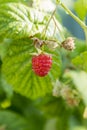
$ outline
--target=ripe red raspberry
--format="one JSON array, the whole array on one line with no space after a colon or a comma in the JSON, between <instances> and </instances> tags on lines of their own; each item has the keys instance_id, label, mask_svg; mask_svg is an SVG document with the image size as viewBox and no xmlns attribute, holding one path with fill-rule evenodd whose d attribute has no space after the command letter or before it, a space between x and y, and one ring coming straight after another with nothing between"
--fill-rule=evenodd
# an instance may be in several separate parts
<instances>
[{"instance_id":1,"label":"ripe red raspberry","mask_svg":"<svg viewBox=\"0 0 87 130\"><path fill-rule=\"evenodd\" d=\"M39 77L43 77L46 76L51 68L52 64L52 57L50 55L44 54L40 54L37 56L33 56L32 59L32 68L36 75L41 76Z\"/></svg>"}]
</instances>

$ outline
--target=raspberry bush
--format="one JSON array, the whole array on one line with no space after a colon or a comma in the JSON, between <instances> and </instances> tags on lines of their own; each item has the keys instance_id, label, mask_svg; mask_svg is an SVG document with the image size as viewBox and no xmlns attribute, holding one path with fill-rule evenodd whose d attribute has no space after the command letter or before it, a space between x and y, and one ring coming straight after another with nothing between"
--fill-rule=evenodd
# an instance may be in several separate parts
<instances>
[{"instance_id":1,"label":"raspberry bush","mask_svg":"<svg viewBox=\"0 0 87 130\"><path fill-rule=\"evenodd\" d=\"M26 0L4 0L0 0L0 130L87 130L87 125L86 121L87 117L87 62L87 27L86 23L87 19L86 17L87 11L87 0L69 0L64 1L60 0ZM82 40L70 32L63 24L65 21L63 20L62 13L64 17L70 16L76 24L82 28L84 33L84 39ZM72 25L71 20L69 22L71 27ZM70 6L68 5L70 1Z\"/></svg>"}]
</instances>

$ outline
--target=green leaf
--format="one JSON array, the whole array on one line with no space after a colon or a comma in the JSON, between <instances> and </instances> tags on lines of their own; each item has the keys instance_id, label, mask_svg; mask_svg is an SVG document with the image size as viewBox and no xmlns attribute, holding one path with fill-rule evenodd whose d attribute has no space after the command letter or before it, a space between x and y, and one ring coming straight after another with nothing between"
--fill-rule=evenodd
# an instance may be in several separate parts
<instances>
[{"instance_id":1,"label":"green leaf","mask_svg":"<svg viewBox=\"0 0 87 130\"><path fill-rule=\"evenodd\" d=\"M78 56L73 59L72 62L77 68L82 69L86 71L87 71L87 59L86 61L87 57L87 51L86 51L82 53Z\"/></svg>"},{"instance_id":2,"label":"green leaf","mask_svg":"<svg viewBox=\"0 0 87 130\"><path fill-rule=\"evenodd\" d=\"M0 35L4 37L11 38L13 38L11 39L10 45L7 45L7 47L4 51L7 49L8 49L7 53L4 59L3 60L3 65L2 69L6 79L8 82L8 83L12 85L14 90L19 93L25 96L29 97L33 99L43 96L47 93L50 93L52 88L52 83L55 79L59 77L61 73L61 63L60 56L58 50L57 50L54 52L49 52L53 54L53 65L50 73L46 77L42 78L41 78L37 76L32 72L31 59L32 57L30 53L35 52L32 42L28 37L33 35L37 35L37 33L39 38L49 20L50 16L50 15L38 11L34 9L28 7L22 4L16 3L8 3L6 4L1 4L0 7L0 16L1 16L0 20L1 24L0 25ZM47 38L52 37L53 37L54 31L56 31L54 37L60 37L59 34L60 33L56 30L55 29L55 24L53 20L51 20L51 21L48 27L47 26L46 34L45 34ZM2 52L2 57L4 57L3 53ZM16 40L13 40L12 39L14 39ZM4 44L5 46L5 41Z\"/></svg>"},{"instance_id":3,"label":"green leaf","mask_svg":"<svg viewBox=\"0 0 87 130\"><path fill-rule=\"evenodd\" d=\"M87 48L86 44L84 40L75 39L75 44L76 42L75 46L76 48L69 54L71 58L74 58L79 55L83 52L87 50Z\"/></svg>"},{"instance_id":4,"label":"green leaf","mask_svg":"<svg viewBox=\"0 0 87 130\"><path fill-rule=\"evenodd\" d=\"M71 77L72 80L76 87L80 93L82 95L80 95L82 98L85 104L87 105L87 73L83 71L79 72L72 71L68 73L67 72L66 76Z\"/></svg>"},{"instance_id":5,"label":"green leaf","mask_svg":"<svg viewBox=\"0 0 87 130\"><path fill-rule=\"evenodd\" d=\"M46 130L51 130L51 128L53 128L52 130L56 129L54 130L56 130L60 129L58 130L64 130L62 129L67 130L68 128L68 120L70 113L66 107L64 101L63 102L62 98L55 98L51 96L46 96L46 97L39 101L38 103L39 107L44 114L47 118L48 120L45 126L46 126ZM55 127L54 129L52 126L52 121L50 125L49 122L50 119L55 119L56 117L56 122L54 127ZM49 123L49 128L48 126L47 128L48 125ZM63 120L67 119L66 120L66 121Z\"/></svg>"},{"instance_id":6,"label":"green leaf","mask_svg":"<svg viewBox=\"0 0 87 130\"><path fill-rule=\"evenodd\" d=\"M4 127L3 128L3 129L10 130L29 130L29 126L27 121L23 118L15 113L14 113L10 111L0 111L0 126Z\"/></svg>"},{"instance_id":7,"label":"green leaf","mask_svg":"<svg viewBox=\"0 0 87 130\"><path fill-rule=\"evenodd\" d=\"M74 130L85 130L87 129L83 126L77 126L72 129Z\"/></svg>"},{"instance_id":8,"label":"green leaf","mask_svg":"<svg viewBox=\"0 0 87 130\"><path fill-rule=\"evenodd\" d=\"M18 94L14 93L14 95L12 99L11 109L12 108L14 108L14 111L17 112L18 112L24 117L28 120L28 122L30 129L27 130L36 130L37 127L37 130L43 130L43 126L45 122L46 118L45 118L43 113L42 115L42 113L38 108L38 106L36 106L38 101L38 99L34 101L30 100L27 98Z\"/></svg>"},{"instance_id":9,"label":"green leaf","mask_svg":"<svg viewBox=\"0 0 87 130\"><path fill-rule=\"evenodd\" d=\"M5 77L8 82L8 83L12 85L14 90L19 93L27 97L29 97L33 99L43 96L47 93L50 93L52 89L52 82L53 82L60 76L61 72L61 61L60 56L58 50L54 51L56 52L51 52L53 56L53 63L52 68L49 74L45 77L39 77L34 74L32 70L31 61L32 55L29 53L32 53L34 50L33 45L31 40L27 38L28 39L24 39L13 41L13 43L9 46L7 54L3 60L2 70L5 75Z\"/></svg>"},{"instance_id":10,"label":"green leaf","mask_svg":"<svg viewBox=\"0 0 87 130\"><path fill-rule=\"evenodd\" d=\"M8 49L8 48L12 42L12 40L10 39L5 39L1 42L0 47L0 56L2 60L6 54L6 53Z\"/></svg>"},{"instance_id":11,"label":"green leaf","mask_svg":"<svg viewBox=\"0 0 87 130\"><path fill-rule=\"evenodd\" d=\"M2 70L2 61L0 58L0 107L5 108L9 107L11 104L11 99L13 95L13 91L11 86L7 84L7 82L3 79Z\"/></svg>"},{"instance_id":12,"label":"green leaf","mask_svg":"<svg viewBox=\"0 0 87 130\"><path fill-rule=\"evenodd\" d=\"M0 7L0 37L7 38L11 38L18 39L27 37L38 34L42 34L43 31L46 26L47 22L49 21L50 15L46 13L40 12L38 10L31 8L28 7L20 3L4 3L6 4L1 4ZM51 37L53 36L54 32L55 31L56 31L56 35L55 36L60 38L58 30L55 30L55 24L53 20L53 18L50 22L50 23L46 31L46 36ZM63 29L62 26L61 28Z\"/></svg>"},{"instance_id":13,"label":"green leaf","mask_svg":"<svg viewBox=\"0 0 87 130\"><path fill-rule=\"evenodd\" d=\"M77 0L75 3L75 10L79 17L83 20L84 20L85 16L86 18L87 10L87 0Z\"/></svg>"}]
</instances>

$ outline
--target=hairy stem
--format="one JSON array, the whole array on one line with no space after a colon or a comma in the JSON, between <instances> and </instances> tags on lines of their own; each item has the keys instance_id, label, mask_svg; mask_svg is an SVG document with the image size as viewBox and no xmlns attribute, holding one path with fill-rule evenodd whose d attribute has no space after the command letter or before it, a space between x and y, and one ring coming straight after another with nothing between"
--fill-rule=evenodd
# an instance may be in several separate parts
<instances>
[{"instance_id":1,"label":"hairy stem","mask_svg":"<svg viewBox=\"0 0 87 130\"><path fill-rule=\"evenodd\" d=\"M62 40L65 40L65 38L63 34L58 26L58 24L56 22L55 18L53 16L53 20L55 24L55 25L61 36Z\"/></svg>"},{"instance_id":2,"label":"hairy stem","mask_svg":"<svg viewBox=\"0 0 87 130\"><path fill-rule=\"evenodd\" d=\"M61 6L73 19L81 26L84 31L85 35L86 43L87 46L87 25L82 21L75 15L63 4L60 0L58 1Z\"/></svg>"},{"instance_id":3,"label":"hairy stem","mask_svg":"<svg viewBox=\"0 0 87 130\"><path fill-rule=\"evenodd\" d=\"M51 15L51 18L50 16L49 20L44 29L42 35L43 37L46 33L46 31L48 27L50 22L54 15L56 11L56 8L55 8Z\"/></svg>"},{"instance_id":4,"label":"hairy stem","mask_svg":"<svg viewBox=\"0 0 87 130\"><path fill-rule=\"evenodd\" d=\"M63 7L63 9L76 21L84 30L86 27L86 26L84 22L83 22L75 15L62 3L59 4Z\"/></svg>"}]
</instances>

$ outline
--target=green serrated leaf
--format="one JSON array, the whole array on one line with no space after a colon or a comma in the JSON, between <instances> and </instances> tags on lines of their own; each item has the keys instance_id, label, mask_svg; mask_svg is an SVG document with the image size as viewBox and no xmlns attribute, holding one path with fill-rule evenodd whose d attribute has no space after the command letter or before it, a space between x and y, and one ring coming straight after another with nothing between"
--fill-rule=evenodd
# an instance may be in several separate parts
<instances>
[{"instance_id":1,"label":"green serrated leaf","mask_svg":"<svg viewBox=\"0 0 87 130\"><path fill-rule=\"evenodd\" d=\"M27 37L40 33L38 34L42 34L43 31L48 21L49 21L50 15L46 13L40 12L38 10L31 8L28 7L20 3L4 3L6 4L1 4L0 7L0 37L7 38L11 38L18 39ZM53 18L50 22L50 23L46 31L46 36L51 37L53 36L54 32L55 31L56 31L56 35L54 35L60 38L58 30L55 30L55 24L53 20Z\"/></svg>"},{"instance_id":2,"label":"green serrated leaf","mask_svg":"<svg viewBox=\"0 0 87 130\"><path fill-rule=\"evenodd\" d=\"M73 59L72 62L77 68L82 69L86 71L87 71L87 59L86 61L87 57L87 51L86 51L82 53L78 56Z\"/></svg>"},{"instance_id":3,"label":"green serrated leaf","mask_svg":"<svg viewBox=\"0 0 87 130\"><path fill-rule=\"evenodd\" d=\"M30 129L29 126L28 122L23 118L15 113L14 113L10 111L0 111L0 126L2 126L3 130L29 130Z\"/></svg>"},{"instance_id":4,"label":"green serrated leaf","mask_svg":"<svg viewBox=\"0 0 87 130\"><path fill-rule=\"evenodd\" d=\"M0 21L1 22L0 26L1 32L0 30L0 35L8 38L19 39L17 40L13 40L10 46L7 47L8 50L6 55L4 59L3 60L3 65L2 69L8 82L8 83L12 85L14 90L19 93L25 96L29 97L33 99L43 96L47 93L50 93L52 88L52 83L61 73L61 62L59 54L57 50L54 52L52 52L53 56L53 66L50 73L46 77L42 78L39 77L35 75L32 71L31 60L32 56L29 54L35 51L34 50L32 42L33 41L28 38L25 37L27 37L38 34L40 38L40 36L45 28L48 21L49 21L50 15L38 11L34 9L28 7L22 4L16 3L9 3L5 4L1 4L0 13L1 18ZM55 29L55 24L53 20L52 19L48 27L47 28L45 36L48 37L52 37L54 33ZM58 31L56 30L57 32L55 36L59 37L58 36L60 35L57 35ZM4 16L5 18L2 17Z\"/></svg>"},{"instance_id":5,"label":"green serrated leaf","mask_svg":"<svg viewBox=\"0 0 87 130\"><path fill-rule=\"evenodd\" d=\"M84 20L85 16L86 18L87 10L87 0L77 0L75 3L75 10L80 18L83 20Z\"/></svg>"},{"instance_id":6,"label":"green serrated leaf","mask_svg":"<svg viewBox=\"0 0 87 130\"><path fill-rule=\"evenodd\" d=\"M22 38L22 40L18 40L14 41L13 42L9 47L7 54L3 60L2 70L5 75L6 79L7 79L8 83L12 85L14 90L19 93L25 96L33 99L46 95L46 93L50 93L52 89L52 82L58 78L60 76L61 72L61 60L58 51L52 52L53 56L53 64L52 68L50 72L47 77L42 78L35 75L32 70L31 61L32 55L29 54L32 52L33 52L33 45L31 40L27 39L23 40Z\"/></svg>"}]
</instances>

